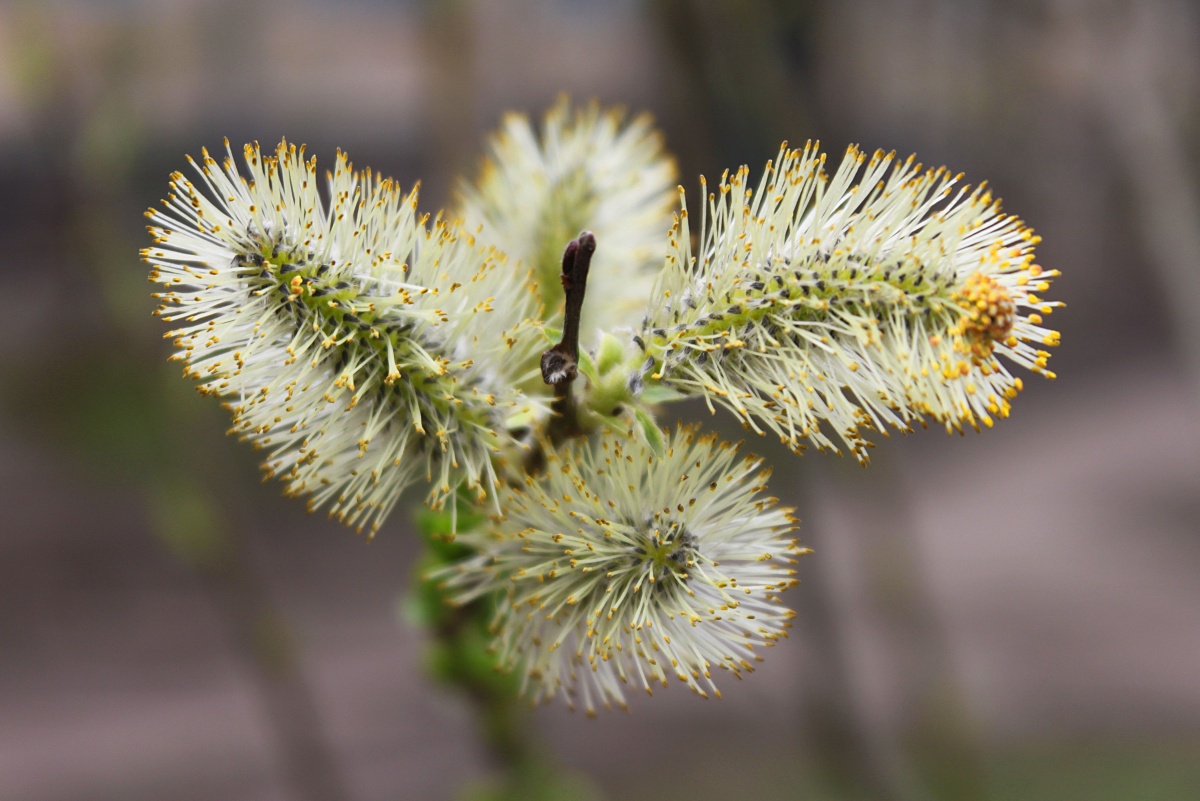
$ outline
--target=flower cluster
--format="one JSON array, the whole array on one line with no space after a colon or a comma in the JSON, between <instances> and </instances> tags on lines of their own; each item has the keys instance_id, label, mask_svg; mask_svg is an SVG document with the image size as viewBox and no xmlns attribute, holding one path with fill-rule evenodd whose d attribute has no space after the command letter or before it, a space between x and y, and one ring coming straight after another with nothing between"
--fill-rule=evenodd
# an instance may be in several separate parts
<instances>
[{"instance_id":1,"label":"flower cluster","mask_svg":"<svg viewBox=\"0 0 1200 801\"><path fill-rule=\"evenodd\" d=\"M538 338L531 334L529 293L499 254L476 245L439 218L431 225L417 211L417 192L403 193L393 182L355 171L341 152L328 179L328 203L320 195L315 159L305 159L304 149L283 142L272 155L253 145L243 151L249 177L240 175L227 142L223 165L204 152L196 183L176 172L165 208L147 211L155 244L142 253L152 266L151 280L164 284L159 315L182 325L168 333L202 392L227 397L235 432L267 451L266 472L283 478L290 494L308 496L311 508L326 506L345 524L375 531L405 487L422 477L433 482L432 499L437 504L460 483L485 493L497 484L492 453L505 445L505 418L523 412L529 401L511 390L535 364ZM518 320L508 329L494 326L496 305Z\"/></svg>"},{"instance_id":2,"label":"flower cluster","mask_svg":"<svg viewBox=\"0 0 1200 801\"><path fill-rule=\"evenodd\" d=\"M623 685L632 682L648 691L674 677L700 695L719 694L712 677L714 667L739 676L760 660L755 648L770 646L785 635L793 613L780 603L779 594L796 583L792 566L803 549L787 536L795 524L789 510L775 506L775 499L762 496L766 474L754 457L739 457L734 447L683 427L668 438L661 455L636 438L608 434L551 453L544 478L505 491L501 501L507 516L493 531L463 536L480 554L448 571L448 585L459 588L460 602L500 586L506 594L496 624L501 666L522 670L526 692L536 700L564 694L573 707L576 697L590 714L598 704L624 706Z\"/></svg>"},{"instance_id":3,"label":"flower cluster","mask_svg":"<svg viewBox=\"0 0 1200 801\"><path fill-rule=\"evenodd\" d=\"M490 142L490 157L484 161L474 184L461 184L461 214L468 227L481 226L478 236L533 269L548 314L555 318L559 311L559 273L563 246L582 229L590 229L601 244L592 269L592 296L604 301L585 306L582 329L589 337L594 329L637 325L659 266L674 197L675 168L672 160L663 153L661 137L644 114L627 123L619 110L602 111L596 103L574 111L564 99L546 113L539 136L526 116L510 113Z\"/></svg>"},{"instance_id":4,"label":"flower cluster","mask_svg":"<svg viewBox=\"0 0 1200 801\"><path fill-rule=\"evenodd\" d=\"M985 187L956 188L959 176L852 147L831 177L817 145L782 150L753 187L744 166L703 198L696 241L684 196L672 227L667 213L674 170L648 120L561 103L547 115L539 136L525 117L508 116L475 183L462 185L460 210L451 219L419 213L416 193L353 166L341 152L323 181L304 149L283 142L272 153L247 145L240 169L227 142L220 163L205 151L191 178L175 172L164 208L147 211L154 244L143 251L185 373L232 410L232 431L266 452L265 471L345 524L375 533L408 486L425 480L433 508L451 498L449 533L461 503L491 510L491 523L457 532L470 556L434 570L448 601L500 600L492 623L499 666L518 673L533 700L563 696L588 710L625 703L624 689L680 682L704 697L716 693L715 670L741 675L787 632L792 613L779 598L795 581L794 518L766 494L760 462L688 427L664 434L654 419L656 404L693 395L727 409L757 434L772 432L793 449L846 447L865 462L868 430L901 429L932 419L951 430L992 425L1023 386L1012 365L1043 374L1058 334L1042 324L1058 303L1042 298L1055 274L1033 263L1037 237L1017 218L1003 214ZM602 329L592 348L579 351L580 320Z\"/></svg>"},{"instance_id":5,"label":"flower cluster","mask_svg":"<svg viewBox=\"0 0 1200 801\"><path fill-rule=\"evenodd\" d=\"M1060 304L1040 298L1055 274L1032 263L1037 237L1015 217L1003 214L985 187L953 189L960 177L879 152L869 157L852 146L831 178L825 171L826 156L812 142L799 151L784 147L754 188L745 167L723 179L702 208L698 247L693 247L686 203L671 233L668 254L637 341L645 360L633 379L634 391L653 381L726 407L759 434L769 429L796 450L804 439L836 451L835 436L865 462L864 429L902 429L927 415L950 429L993 425L993 417L1005 417L1022 384L997 357L1053 378L1045 364L1059 334L1042 326L1043 316Z\"/></svg>"}]
</instances>

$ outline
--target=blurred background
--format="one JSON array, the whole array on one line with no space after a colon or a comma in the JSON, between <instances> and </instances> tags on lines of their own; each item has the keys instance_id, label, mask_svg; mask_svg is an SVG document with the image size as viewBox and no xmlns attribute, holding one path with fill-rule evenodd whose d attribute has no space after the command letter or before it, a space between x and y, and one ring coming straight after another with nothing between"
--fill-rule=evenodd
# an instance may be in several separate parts
<instances>
[{"instance_id":1,"label":"blurred background","mask_svg":"<svg viewBox=\"0 0 1200 801\"><path fill-rule=\"evenodd\" d=\"M1064 333L1053 383L1028 376L1012 417L984 435L952 438L933 430L881 441L869 470L819 453L795 460L766 440L749 443L778 464L771 490L799 509L802 542L814 548L789 599L800 614L794 632L747 681L723 683L724 699L704 702L677 686L596 721L549 706L534 715L542 745L598 795L614 799L1016 799L1170 801L1200 798L1200 11L1188 0L814 0L476 1L10 0L0 6L0 288L0 431L0 798L16 801L179 799L201 801L451 799L493 770L463 697L426 679L421 635L402 612L421 548L400 512L370 544L257 481L256 454L225 436L226 414L179 379L137 253L148 241L141 212L165 195L167 176L204 145L288 137L329 163L336 147L407 186L420 177L425 210L451 202L456 175L475 172L485 135L508 108L539 115L561 92L654 113L687 188L745 162L759 169L784 140L818 138L836 155L850 142L908 153L983 180L1044 237L1039 263L1063 271L1051 295L1068 304L1049 321Z\"/></svg>"}]
</instances>

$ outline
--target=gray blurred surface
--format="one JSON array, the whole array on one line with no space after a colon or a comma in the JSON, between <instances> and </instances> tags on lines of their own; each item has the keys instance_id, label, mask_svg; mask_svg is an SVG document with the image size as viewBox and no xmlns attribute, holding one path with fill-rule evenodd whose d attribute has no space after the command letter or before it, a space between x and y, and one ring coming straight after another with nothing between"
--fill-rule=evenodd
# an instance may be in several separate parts
<instances>
[{"instance_id":1,"label":"gray blurred surface","mask_svg":"<svg viewBox=\"0 0 1200 801\"><path fill-rule=\"evenodd\" d=\"M423 678L420 635L397 612L420 549L402 513L370 544L254 483L254 453L221 438L221 414L177 385L136 252L144 243L139 212L164 195L167 173L219 138L304 141L325 162L337 148L407 185L421 177L425 209L449 201L455 175L473 170L484 134L507 107L540 112L561 91L655 111L690 192L698 175L772 157L780 139L819 137L833 154L849 142L899 149L982 178L1042 235L1039 263L1064 271L1053 292L1069 305L1049 321L1064 332L1053 383L1030 378L1011 418L985 434L951 438L933 430L881 441L870 471L815 453L796 465L768 442L748 443L780 463L771 490L799 509L801 540L813 546L790 602L817 610L743 682L723 682L724 699L704 703L676 687L595 722L554 707L537 713L543 741L568 765L593 776L611 798L848 798L813 782L823 762L814 711L828 695L845 695L837 713L884 767L970 735L991 799L1200 798L1200 620L1200 383L1197 332L1200 220L1172 210L1195 208L1200 136L1200 25L1190 4L934 2L754 3L399 3L69 2L0 4L0 272L5 299L0 331L0 799L292 799L277 725L218 582L165 546L154 518L156 475L196 483L239 537L255 589L287 622L336 779L350 800L448 798L491 769L463 700ZM941 708L958 729L912 745L917 724ZM1139 126L1123 128L1119 111L1132 96ZM948 788L937 798L985 797Z\"/></svg>"}]
</instances>

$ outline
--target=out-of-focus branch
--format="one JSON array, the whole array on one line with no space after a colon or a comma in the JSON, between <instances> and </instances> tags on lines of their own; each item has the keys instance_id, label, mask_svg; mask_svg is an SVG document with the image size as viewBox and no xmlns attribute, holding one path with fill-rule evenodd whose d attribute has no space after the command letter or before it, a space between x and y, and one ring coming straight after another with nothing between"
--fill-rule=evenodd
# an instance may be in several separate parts
<instances>
[{"instance_id":1,"label":"out-of-focus branch","mask_svg":"<svg viewBox=\"0 0 1200 801\"><path fill-rule=\"evenodd\" d=\"M1152 47L1144 41L1139 51L1138 32L1154 22L1145 15L1162 11L1155 6L1155 12L1140 7L1130 8L1125 16L1093 27L1089 44L1091 89L1114 150L1114 162L1122 170L1134 199L1133 207L1149 261L1161 281L1181 354L1185 360L1195 395L1200 399L1200 276L1200 189L1197 185L1197 171L1189 162L1184 142L1155 78Z\"/></svg>"}]
</instances>

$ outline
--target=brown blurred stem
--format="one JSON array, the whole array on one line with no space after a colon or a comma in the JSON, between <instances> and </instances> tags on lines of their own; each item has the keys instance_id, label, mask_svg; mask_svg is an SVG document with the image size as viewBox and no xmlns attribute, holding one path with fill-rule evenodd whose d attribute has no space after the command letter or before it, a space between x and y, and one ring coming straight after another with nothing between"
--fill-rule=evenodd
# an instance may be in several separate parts
<instances>
[{"instance_id":1,"label":"brown blurred stem","mask_svg":"<svg viewBox=\"0 0 1200 801\"><path fill-rule=\"evenodd\" d=\"M1113 150L1113 163L1123 169L1133 199L1133 217L1138 226L1150 264L1166 290L1163 294L1194 396L1200 398L1200 316L1195 312L1200 300L1200 226L1200 196L1187 153L1187 138L1173 117L1172 108L1158 86L1167 62L1160 62L1156 74L1154 60L1145 57L1149 36L1153 34L1149 10L1132 4L1121 13L1099 17L1072 34L1090 36L1084 49L1091 57L1091 89Z\"/></svg>"},{"instance_id":2,"label":"brown blurred stem","mask_svg":"<svg viewBox=\"0 0 1200 801\"><path fill-rule=\"evenodd\" d=\"M158 373L141 359L140 343L157 339L133 320L153 324L144 308L145 284L130 265L138 244L124 240L123 211L130 206L132 166L141 158L138 118L127 106L138 76L132 68L137 62L116 57L131 50L130 31L122 31L106 43L117 67L103 74L105 93L86 110L77 106L64 81L63 63L54 52L46 55L47 74L33 73L28 90L36 93L30 161L43 167L38 172L47 230L53 261L87 267L78 280L95 282L101 289L103 322L93 319L87 348L108 373L131 376L110 398L88 386L66 407L73 418L118 399L122 408L152 407L158 411L139 420L124 439L133 480L145 487L150 506L161 511L154 532L179 560L203 579L220 611L236 657L247 666L278 750L282 779L295 801L340 801L346 797L335 762L320 723L313 691L300 668L287 622L270 603L263 579L246 555L242 533L233 527L205 522L219 514L208 472L180 466L182 459L148 457L143 454L195 454L196 406L178 400L183 393L160 396L157 377L167 371L174 388L178 369L163 364ZM64 395L61 375L46 375L46 384ZM90 140L87 131L112 130L111 137ZM183 487L194 503L179 504ZM186 545L170 532L188 531ZM70 356L77 356L81 346L72 343ZM48 38L32 37L39 49ZM153 353L154 364L160 364L161 354ZM63 154L91 154L70 159Z\"/></svg>"},{"instance_id":3,"label":"brown blurred stem","mask_svg":"<svg viewBox=\"0 0 1200 801\"><path fill-rule=\"evenodd\" d=\"M505 777L505 784L518 787L526 776L537 772L542 763L532 737L527 706L521 702L517 695L494 681L487 681L469 671L463 671L455 674L453 682L469 699L479 721L490 758ZM435 626L433 634L442 643L452 649L466 648L472 629L481 617L487 619L491 614L483 602L475 602L465 606L455 607ZM461 662L466 660L467 656L455 654L455 659Z\"/></svg>"},{"instance_id":4,"label":"brown blurred stem","mask_svg":"<svg viewBox=\"0 0 1200 801\"><path fill-rule=\"evenodd\" d=\"M269 600L260 576L248 560L240 537L231 538L223 558L200 569L224 618L233 650L248 670L266 718L276 740L281 772L291 797L298 800L335 801L347 798L339 770L326 738L312 688L304 675L294 634L290 625Z\"/></svg>"},{"instance_id":5,"label":"brown blurred stem","mask_svg":"<svg viewBox=\"0 0 1200 801\"><path fill-rule=\"evenodd\" d=\"M575 796L557 791L565 778L534 731L530 705L520 698L520 678L497 667L493 648L495 604L505 602L500 598L483 597L459 606L435 578L430 578L430 571L454 563L471 553L470 549L450 539L450 516L423 515L419 523L428 548L413 599L431 635L429 668L431 675L462 695L471 708L479 738L486 749L493 771L485 786L476 789L468 796L479 801L567 801ZM459 512L460 531L487 524L478 509Z\"/></svg>"},{"instance_id":6,"label":"brown blurred stem","mask_svg":"<svg viewBox=\"0 0 1200 801\"><path fill-rule=\"evenodd\" d=\"M447 664L455 666L446 678L467 696L473 707L491 757L501 774L500 785L487 797L501 799L526 799L556 796L557 772L545 755L547 749L538 747L531 731L529 712L519 698L516 689L466 667L475 663L470 653L476 633L487 630L492 611L486 601L478 600L464 606L452 608L435 623L431 633L447 654ZM547 427L547 440L552 444L582 433L572 386L578 372L580 322L591 258L596 246L594 235L586 230L567 245L563 255L561 279L565 294L565 312L562 336L559 342L542 354L540 364L543 380L554 387L553 416ZM534 448L524 467L529 473L538 472L544 465L545 456L542 447Z\"/></svg>"},{"instance_id":7,"label":"brown blurred stem","mask_svg":"<svg viewBox=\"0 0 1200 801\"><path fill-rule=\"evenodd\" d=\"M892 744L872 735L859 709L859 691L853 678L851 648L839 611L835 583L827 556L813 564L805 578L807 597L798 606L798 622L806 642L812 645L814 658L807 675L806 722L812 751L836 794L851 798L869 798L875 801L914 801L903 776ZM819 475L806 464L807 479L801 485L811 488L820 482ZM809 534L818 552L822 551L821 541L828 533L818 530ZM814 507L817 495L826 496L827 492L816 493L810 489L808 508Z\"/></svg>"}]
</instances>

